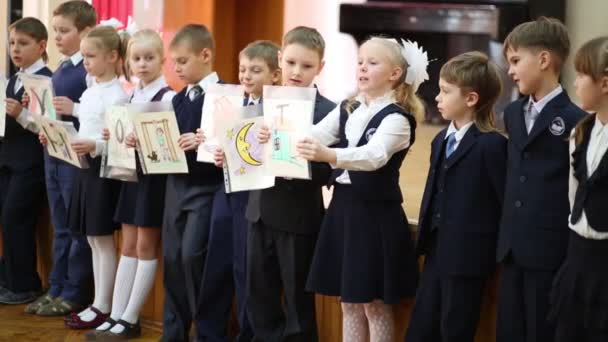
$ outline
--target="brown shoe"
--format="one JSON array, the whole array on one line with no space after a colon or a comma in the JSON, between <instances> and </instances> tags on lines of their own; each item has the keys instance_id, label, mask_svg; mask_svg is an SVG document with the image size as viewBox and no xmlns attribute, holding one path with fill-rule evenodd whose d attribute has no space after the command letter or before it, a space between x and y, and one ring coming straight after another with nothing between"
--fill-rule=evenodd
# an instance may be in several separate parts
<instances>
[{"instance_id":1,"label":"brown shoe","mask_svg":"<svg viewBox=\"0 0 608 342\"><path fill-rule=\"evenodd\" d=\"M84 307L77 304L66 300L58 296L55 300L45 305L40 306L36 313L37 315L42 316L64 316L74 312L80 311Z\"/></svg>"},{"instance_id":2,"label":"brown shoe","mask_svg":"<svg viewBox=\"0 0 608 342\"><path fill-rule=\"evenodd\" d=\"M47 293L37 299L33 302L26 306L25 311L27 313L32 314L36 314L40 307L48 304L55 300L56 298Z\"/></svg>"}]
</instances>

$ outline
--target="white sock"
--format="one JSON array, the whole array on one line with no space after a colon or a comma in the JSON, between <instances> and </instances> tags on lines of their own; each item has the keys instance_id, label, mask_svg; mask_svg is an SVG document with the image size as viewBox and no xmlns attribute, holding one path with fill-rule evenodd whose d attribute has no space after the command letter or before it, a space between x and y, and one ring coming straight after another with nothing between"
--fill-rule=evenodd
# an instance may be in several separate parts
<instances>
[{"instance_id":1,"label":"white sock","mask_svg":"<svg viewBox=\"0 0 608 342\"><path fill-rule=\"evenodd\" d=\"M126 327L119 323L116 323L110 330L110 332L116 334L122 333L126 328Z\"/></svg>"},{"instance_id":2,"label":"white sock","mask_svg":"<svg viewBox=\"0 0 608 342\"><path fill-rule=\"evenodd\" d=\"M121 255L117 268L112 303L112 311L110 317L116 321L121 317L128 303L136 272L138 260L132 257ZM111 327L110 323L105 322L96 329L103 331L107 330Z\"/></svg>"},{"instance_id":3,"label":"white sock","mask_svg":"<svg viewBox=\"0 0 608 342\"><path fill-rule=\"evenodd\" d=\"M94 236L89 238L94 240L94 247L97 251L99 260L98 275L95 282L99 284L94 287L98 290L95 294L95 298L92 306L103 313L109 313L111 308L112 290L115 278L116 268L116 250L113 235L106 235L102 236ZM86 322L94 320L97 316L92 310L87 313L82 315L81 319Z\"/></svg>"},{"instance_id":4,"label":"white sock","mask_svg":"<svg viewBox=\"0 0 608 342\"><path fill-rule=\"evenodd\" d=\"M142 260L140 259L138 263L134 282L128 304L121 318L123 320L132 324L137 323L140 311L148 295L150 290L154 283L156 267L158 262L157 259L149 260Z\"/></svg>"},{"instance_id":5,"label":"white sock","mask_svg":"<svg viewBox=\"0 0 608 342\"><path fill-rule=\"evenodd\" d=\"M87 240L91 249L92 261L93 274L94 282L94 293L96 296L98 292L99 276L99 263L98 252L95 246L95 240L93 236L87 236ZM88 307L81 312L77 315L82 319L83 316L88 316L91 311Z\"/></svg>"}]
</instances>

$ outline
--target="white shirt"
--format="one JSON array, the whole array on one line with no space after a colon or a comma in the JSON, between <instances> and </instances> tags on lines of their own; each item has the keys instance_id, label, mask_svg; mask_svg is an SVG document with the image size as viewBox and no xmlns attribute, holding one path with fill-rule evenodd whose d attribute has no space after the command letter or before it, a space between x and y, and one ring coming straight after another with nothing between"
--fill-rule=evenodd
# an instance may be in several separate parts
<instances>
[{"instance_id":1,"label":"white shirt","mask_svg":"<svg viewBox=\"0 0 608 342\"><path fill-rule=\"evenodd\" d=\"M133 103L145 103L150 102L155 95L163 88L167 87L167 83L164 77L165 76L161 76L143 88L141 82L137 84L133 91L130 102ZM161 100L163 102L171 101L176 92L172 90L168 90L163 96Z\"/></svg>"},{"instance_id":2,"label":"white shirt","mask_svg":"<svg viewBox=\"0 0 608 342\"><path fill-rule=\"evenodd\" d=\"M89 154L93 157L100 155L103 149L104 140L102 140L102 130L106 127L105 118L106 111L109 106L114 105L127 103L129 99L116 76L111 80L106 82L98 83L94 80L92 85L83 93L80 99L80 105L76 114L80 122L80 127L78 135L81 138L95 140L96 144L96 149Z\"/></svg>"},{"instance_id":3,"label":"white shirt","mask_svg":"<svg viewBox=\"0 0 608 342\"><path fill-rule=\"evenodd\" d=\"M445 136L445 140L449 138L450 134L454 133L455 138L455 142L453 150L456 151L461 141L470 127L472 126L474 122L472 121L464 125L459 129L458 130L455 126L454 121L451 121L448 127L448 129Z\"/></svg>"},{"instance_id":4,"label":"white shirt","mask_svg":"<svg viewBox=\"0 0 608 342\"><path fill-rule=\"evenodd\" d=\"M394 92L392 91L379 98L372 100L368 105L362 96L358 96L357 100L362 104L349 115L345 127L345 132L349 147L343 148L335 148L337 162L332 167L346 170L367 171L375 171L386 164L393 154L408 147L410 143L411 130L408 119L399 113L392 113L386 116L366 144L360 147L356 146L362 136L372 132L364 132L371 119L386 106L395 102ZM339 129L340 105L333 109L324 119L313 127L312 132L313 137L319 140L321 144L328 146L336 143L340 140L339 135ZM349 173L345 171L335 180L340 184L351 184Z\"/></svg>"},{"instance_id":5,"label":"white shirt","mask_svg":"<svg viewBox=\"0 0 608 342\"><path fill-rule=\"evenodd\" d=\"M36 124L31 114L27 109L28 108L23 107L20 113L16 118L16 122L20 124L23 128L30 131L34 133L39 133L39 128ZM38 60L28 67L19 71L28 74L34 74L44 68L46 65L42 58L38 59ZM22 82L18 76L14 86L14 92L17 93L23 86Z\"/></svg>"},{"instance_id":6,"label":"white shirt","mask_svg":"<svg viewBox=\"0 0 608 342\"><path fill-rule=\"evenodd\" d=\"M186 94L187 97L189 93L189 92L194 86L199 85L202 89L203 93L206 92L207 88L212 84L218 83L219 79L219 78L216 72L212 72L205 77L196 84L188 84Z\"/></svg>"},{"instance_id":7,"label":"white shirt","mask_svg":"<svg viewBox=\"0 0 608 342\"><path fill-rule=\"evenodd\" d=\"M248 100L247 105L256 105L260 103L260 101L261 97L256 98L258 99L252 97L252 95L248 95Z\"/></svg>"},{"instance_id":8,"label":"white shirt","mask_svg":"<svg viewBox=\"0 0 608 342\"><path fill-rule=\"evenodd\" d=\"M586 177L590 177L597 168L601 160L608 149L608 124L602 124L600 120L596 117L594 125L592 129L586 156L588 173ZM608 233L595 231L589 224L587 220L584 208L582 214L578 222L572 224L569 217L569 227L578 234L585 238L597 240L603 240L608 239ZM570 166L569 188L569 197L571 210L574 203L578 182L574 176L574 171L572 165ZM570 142L570 165L572 162L572 154L575 149L575 143L573 138Z\"/></svg>"}]
</instances>

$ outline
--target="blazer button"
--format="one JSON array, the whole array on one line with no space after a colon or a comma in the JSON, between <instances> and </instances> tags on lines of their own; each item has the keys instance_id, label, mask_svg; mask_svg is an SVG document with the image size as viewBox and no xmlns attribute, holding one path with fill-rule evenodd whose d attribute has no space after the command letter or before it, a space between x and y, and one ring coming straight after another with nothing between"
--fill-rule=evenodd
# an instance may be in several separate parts
<instances>
[{"instance_id":1,"label":"blazer button","mask_svg":"<svg viewBox=\"0 0 608 342\"><path fill-rule=\"evenodd\" d=\"M527 178L527 177L523 175L519 177L520 182L522 183L526 182Z\"/></svg>"},{"instance_id":2,"label":"blazer button","mask_svg":"<svg viewBox=\"0 0 608 342\"><path fill-rule=\"evenodd\" d=\"M437 215L436 213L436 218L440 218L441 216L441 215L439 212Z\"/></svg>"},{"instance_id":3,"label":"blazer button","mask_svg":"<svg viewBox=\"0 0 608 342\"><path fill-rule=\"evenodd\" d=\"M530 157L530 153L528 152L524 152L523 154L523 158L525 159L529 159Z\"/></svg>"},{"instance_id":4,"label":"blazer button","mask_svg":"<svg viewBox=\"0 0 608 342\"><path fill-rule=\"evenodd\" d=\"M517 200L515 203L515 207L519 208L523 206L522 205L523 203L519 200Z\"/></svg>"},{"instance_id":5,"label":"blazer button","mask_svg":"<svg viewBox=\"0 0 608 342\"><path fill-rule=\"evenodd\" d=\"M448 169L448 165L444 165L444 169L448 170L446 169Z\"/></svg>"}]
</instances>

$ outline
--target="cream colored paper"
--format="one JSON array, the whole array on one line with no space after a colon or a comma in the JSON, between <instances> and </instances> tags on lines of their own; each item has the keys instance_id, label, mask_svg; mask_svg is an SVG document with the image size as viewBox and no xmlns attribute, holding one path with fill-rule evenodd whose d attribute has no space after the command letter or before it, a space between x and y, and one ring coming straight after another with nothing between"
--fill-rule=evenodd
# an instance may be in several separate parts
<instances>
[{"instance_id":1,"label":"cream colored paper","mask_svg":"<svg viewBox=\"0 0 608 342\"><path fill-rule=\"evenodd\" d=\"M106 113L106 125L110 132L110 137L107 148L108 148L107 165L115 167L119 167L129 169L136 169L135 149L126 146L125 141L127 136L134 131L133 124L127 106L122 106L111 106Z\"/></svg>"}]
</instances>

